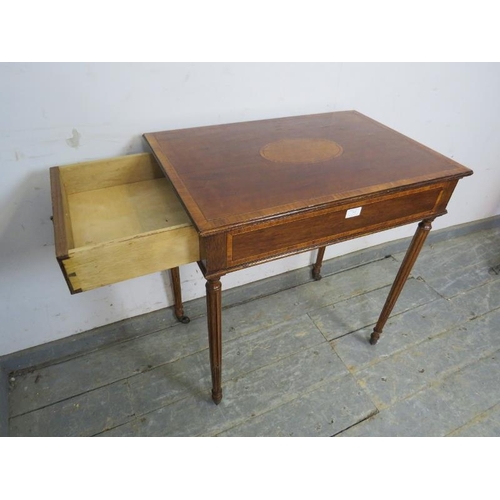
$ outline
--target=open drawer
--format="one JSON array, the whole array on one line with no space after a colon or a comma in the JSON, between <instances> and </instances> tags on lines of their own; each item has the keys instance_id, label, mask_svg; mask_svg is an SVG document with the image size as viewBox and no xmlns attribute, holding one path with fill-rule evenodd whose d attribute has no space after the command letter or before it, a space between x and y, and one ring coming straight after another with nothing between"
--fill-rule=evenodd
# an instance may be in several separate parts
<instances>
[{"instance_id":1,"label":"open drawer","mask_svg":"<svg viewBox=\"0 0 500 500\"><path fill-rule=\"evenodd\" d=\"M56 255L71 292L76 293L147 274L168 269L199 260L199 244L198 235L176 195L170 182L164 175L152 155L146 153L50 168Z\"/></svg>"}]
</instances>

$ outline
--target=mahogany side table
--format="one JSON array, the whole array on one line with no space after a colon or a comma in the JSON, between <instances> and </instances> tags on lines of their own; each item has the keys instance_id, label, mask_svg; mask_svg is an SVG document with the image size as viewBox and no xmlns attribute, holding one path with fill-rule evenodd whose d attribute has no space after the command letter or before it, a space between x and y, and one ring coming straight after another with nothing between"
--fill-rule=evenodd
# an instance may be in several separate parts
<instances>
[{"instance_id":1,"label":"mahogany side table","mask_svg":"<svg viewBox=\"0 0 500 500\"><path fill-rule=\"evenodd\" d=\"M464 166L355 111L346 111L143 134L159 165L171 183L199 238L198 263L206 279L208 328L213 400L217 405L222 398L221 276L239 269L313 249L319 249L312 275L319 280L325 245L420 221L370 339L371 344L376 344L436 217L443 215L458 180L474 173ZM176 313L182 318L182 306L176 303ZM180 301L178 276L174 286Z\"/></svg>"}]
</instances>

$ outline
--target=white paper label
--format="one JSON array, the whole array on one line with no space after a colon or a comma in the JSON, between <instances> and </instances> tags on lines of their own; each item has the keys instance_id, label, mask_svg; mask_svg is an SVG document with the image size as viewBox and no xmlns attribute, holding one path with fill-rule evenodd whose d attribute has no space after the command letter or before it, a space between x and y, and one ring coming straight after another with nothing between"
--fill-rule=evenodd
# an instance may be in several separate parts
<instances>
[{"instance_id":1,"label":"white paper label","mask_svg":"<svg viewBox=\"0 0 500 500\"><path fill-rule=\"evenodd\" d=\"M349 208L346 212L346 214L345 218L349 218L359 216L361 212L362 208L363 207L358 207L350 209Z\"/></svg>"}]
</instances>

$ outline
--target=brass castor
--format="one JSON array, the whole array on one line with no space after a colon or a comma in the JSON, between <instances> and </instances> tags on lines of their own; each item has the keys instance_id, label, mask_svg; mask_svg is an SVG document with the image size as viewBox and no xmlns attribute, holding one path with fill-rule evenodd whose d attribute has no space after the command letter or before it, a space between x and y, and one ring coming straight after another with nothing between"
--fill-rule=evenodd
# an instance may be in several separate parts
<instances>
[{"instance_id":1,"label":"brass castor","mask_svg":"<svg viewBox=\"0 0 500 500\"><path fill-rule=\"evenodd\" d=\"M318 281L322 279L322 274L321 276L320 271L315 268L315 266L313 266L312 271L312 276L314 280Z\"/></svg>"}]
</instances>

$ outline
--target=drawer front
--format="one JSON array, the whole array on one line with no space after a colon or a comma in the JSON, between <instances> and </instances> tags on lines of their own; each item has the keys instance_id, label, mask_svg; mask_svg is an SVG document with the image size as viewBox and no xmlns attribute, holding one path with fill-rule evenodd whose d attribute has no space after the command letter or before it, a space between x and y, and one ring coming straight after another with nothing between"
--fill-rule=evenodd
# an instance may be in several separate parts
<instances>
[{"instance_id":1,"label":"drawer front","mask_svg":"<svg viewBox=\"0 0 500 500\"><path fill-rule=\"evenodd\" d=\"M267 227L256 227L231 233L228 238L228 261L229 267L291 253L372 232L419 220L424 217L444 210L443 195L446 186L440 185L428 189L397 194L374 199L362 204L317 212L311 215L300 216L272 223L268 223Z\"/></svg>"},{"instance_id":2,"label":"drawer front","mask_svg":"<svg viewBox=\"0 0 500 500\"><path fill-rule=\"evenodd\" d=\"M76 293L89 290L133 278L169 269L192 262L196 262L199 258L199 245L198 234L192 226L188 226L167 231L163 231L141 234L127 239L111 241L100 245L70 250L67 259L59 260L71 292Z\"/></svg>"}]
</instances>

